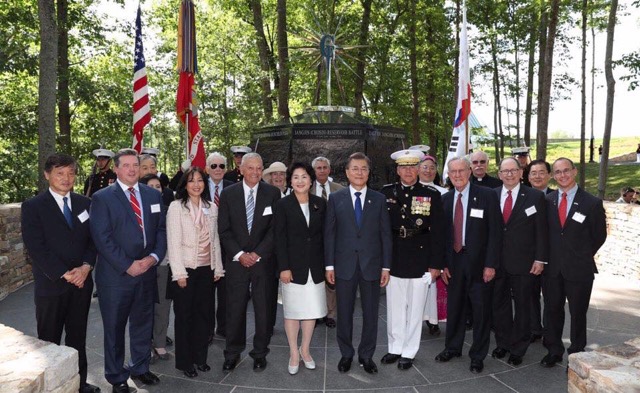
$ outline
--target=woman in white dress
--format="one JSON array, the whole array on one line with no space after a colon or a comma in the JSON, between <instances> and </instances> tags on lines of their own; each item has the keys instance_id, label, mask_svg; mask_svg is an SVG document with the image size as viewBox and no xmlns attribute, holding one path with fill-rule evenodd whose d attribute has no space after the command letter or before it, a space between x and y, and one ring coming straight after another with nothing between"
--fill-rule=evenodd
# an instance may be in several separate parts
<instances>
[{"instance_id":1,"label":"woman in white dress","mask_svg":"<svg viewBox=\"0 0 640 393\"><path fill-rule=\"evenodd\" d=\"M291 194L283 198L276 203L274 236L276 244L276 252L282 287L284 318L284 325L290 349L290 357L287 370L292 376L298 372L301 359L307 369L315 369L315 363L310 353L310 344L315 325L316 319L324 317L327 313L324 283L324 266L323 231L326 203L322 198L308 193L315 178L314 172L309 164L297 162L292 164L287 173L287 179L293 190ZM298 334L302 329L302 339L298 348Z\"/></svg>"}]
</instances>

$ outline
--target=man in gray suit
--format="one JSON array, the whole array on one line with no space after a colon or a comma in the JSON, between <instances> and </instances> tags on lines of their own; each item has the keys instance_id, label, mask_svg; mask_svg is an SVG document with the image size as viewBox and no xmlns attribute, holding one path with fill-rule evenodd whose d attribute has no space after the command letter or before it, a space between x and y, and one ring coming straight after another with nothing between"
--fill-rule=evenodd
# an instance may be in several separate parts
<instances>
[{"instance_id":1,"label":"man in gray suit","mask_svg":"<svg viewBox=\"0 0 640 393\"><path fill-rule=\"evenodd\" d=\"M389 280L389 271L391 266L392 248L391 226L384 195L367 187L370 164L369 158L362 153L356 152L349 157L346 168L346 173L350 186L334 193L328 201L324 233L326 278L328 283L336 285L338 315L337 338L342 356L337 368L342 374L349 371L355 351L352 342L354 308L357 290L359 289L363 315L363 324L361 340L358 350L359 362L368 373L377 373L377 367L372 359L376 347L378 311L380 288L386 286Z\"/></svg>"},{"instance_id":2,"label":"man in gray suit","mask_svg":"<svg viewBox=\"0 0 640 393\"><path fill-rule=\"evenodd\" d=\"M315 172L316 180L312 185L310 189L310 194L322 197L325 201L329 199L330 194L344 188L341 184L332 181L328 178L331 172L331 165L329 159L320 155L314 159L311 164ZM336 306L336 295L335 286L325 281L326 298L327 306L327 314L323 319L318 319L318 323L326 323L327 328L336 328L335 316Z\"/></svg>"}]
</instances>

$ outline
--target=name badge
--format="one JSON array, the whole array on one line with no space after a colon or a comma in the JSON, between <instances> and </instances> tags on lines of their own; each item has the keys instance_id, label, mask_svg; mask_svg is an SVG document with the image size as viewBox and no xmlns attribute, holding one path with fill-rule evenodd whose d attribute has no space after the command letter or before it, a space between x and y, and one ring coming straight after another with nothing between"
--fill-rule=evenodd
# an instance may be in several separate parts
<instances>
[{"instance_id":1,"label":"name badge","mask_svg":"<svg viewBox=\"0 0 640 393\"><path fill-rule=\"evenodd\" d=\"M478 209L472 208L470 212L470 216L472 217L479 218L483 218L484 214L484 210L482 209Z\"/></svg>"},{"instance_id":2,"label":"name badge","mask_svg":"<svg viewBox=\"0 0 640 393\"><path fill-rule=\"evenodd\" d=\"M160 213L161 209L160 204L154 204L150 206L151 210L151 213Z\"/></svg>"},{"instance_id":3,"label":"name badge","mask_svg":"<svg viewBox=\"0 0 640 393\"><path fill-rule=\"evenodd\" d=\"M86 209L83 212L78 215L78 218L81 223L83 223L90 218L89 214Z\"/></svg>"},{"instance_id":4,"label":"name badge","mask_svg":"<svg viewBox=\"0 0 640 393\"><path fill-rule=\"evenodd\" d=\"M265 209L263 213L263 216L267 216L272 214L272 210L271 206L267 206L266 208L265 206Z\"/></svg>"},{"instance_id":5,"label":"name badge","mask_svg":"<svg viewBox=\"0 0 640 393\"><path fill-rule=\"evenodd\" d=\"M202 212L203 210L203 214L208 215L209 215L210 211L209 212L209 208L204 208L203 206Z\"/></svg>"},{"instance_id":6,"label":"name badge","mask_svg":"<svg viewBox=\"0 0 640 393\"><path fill-rule=\"evenodd\" d=\"M526 215L529 216L530 216L536 213L537 211L535 207L536 206L531 206L525 210Z\"/></svg>"},{"instance_id":7,"label":"name badge","mask_svg":"<svg viewBox=\"0 0 640 393\"><path fill-rule=\"evenodd\" d=\"M575 221L579 223L583 223L586 217L586 216L578 212L575 212L572 218Z\"/></svg>"}]
</instances>

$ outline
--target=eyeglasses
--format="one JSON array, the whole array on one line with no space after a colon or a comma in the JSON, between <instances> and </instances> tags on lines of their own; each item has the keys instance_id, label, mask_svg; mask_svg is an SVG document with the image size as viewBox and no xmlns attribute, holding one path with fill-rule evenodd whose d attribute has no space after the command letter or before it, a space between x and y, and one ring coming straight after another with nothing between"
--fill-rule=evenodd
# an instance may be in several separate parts
<instances>
[{"instance_id":1,"label":"eyeglasses","mask_svg":"<svg viewBox=\"0 0 640 393\"><path fill-rule=\"evenodd\" d=\"M485 164L488 162L485 160L476 160L472 161L472 164L476 165L481 164Z\"/></svg>"},{"instance_id":2,"label":"eyeglasses","mask_svg":"<svg viewBox=\"0 0 640 393\"><path fill-rule=\"evenodd\" d=\"M521 170L519 169L506 169L504 170L500 170L499 172L504 175L512 175L516 174Z\"/></svg>"},{"instance_id":3,"label":"eyeglasses","mask_svg":"<svg viewBox=\"0 0 640 393\"><path fill-rule=\"evenodd\" d=\"M369 169L368 167L361 167L363 168L357 167L352 167L348 169L353 172L359 172L366 173L370 170Z\"/></svg>"},{"instance_id":4,"label":"eyeglasses","mask_svg":"<svg viewBox=\"0 0 640 393\"><path fill-rule=\"evenodd\" d=\"M529 176L533 177L544 176L545 176L549 173L546 171L533 171L529 173Z\"/></svg>"},{"instance_id":5,"label":"eyeglasses","mask_svg":"<svg viewBox=\"0 0 640 393\"><path fill-rule=\"evenodd\" d=\"M572 168L566 168L563 170L558 170L554 171L554 175L557 176L570 174L573 170Z\"/></svg>"},{"instance_id":6,"label":"eyeglasses","mask_svg":"<svg viewBox=\"0 0 640 393\"><path fill-rule=\"evenodd\" d=\"M212 164L211 163L210 168L215 170L216 169L219 167L221 169L225 169L225 164Z\"/></svg>"}]
</instances>

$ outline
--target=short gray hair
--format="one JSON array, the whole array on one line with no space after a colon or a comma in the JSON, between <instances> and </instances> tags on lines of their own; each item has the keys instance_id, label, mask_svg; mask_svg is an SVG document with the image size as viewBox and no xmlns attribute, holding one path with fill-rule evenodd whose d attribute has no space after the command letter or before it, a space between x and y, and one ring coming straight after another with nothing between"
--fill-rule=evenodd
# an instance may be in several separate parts
<instances>
[{"instance_id":1,"label":"short gray hair","mask_svg":"<svg viewBox=\"0 0 640 393\"><path fill-rule=\"evenodd\" d=\"M249 153L246 153L242 158L241 165L244 165L246 161L254 159L259 159L263 164L262 156L261 158L260 154L253 152Z\"/></svg>"},{"instance_id":2,"label":"short gray hair","mask_svg":"<svg viewBox=\"0 0 640 393\"><path fill-rule=\"evenodd\" d=\"M331 167L331 164L329 159L325 157L321 156L319 156L314 159L313 160L311 164L312 168L315 169L316 165L319 161L323 161L326 162L329 167Z\"/></svg>"},{"instance_id":3,"label":"short gray hair","mask_svg":"<svg viewBox=\"0 0 640 393\"><path fill-rule=\"evenodd\" d=\"M144 154L139 157L139 161L140 163L147 160L152 160L157 166L157 159L155 156L148 154Z\"/></svg>"},{"instance_id":4,"label":"short gray hair","mask_svg":"<svg viewBox=\"0 0 640 393\"><path fill-rule=\"evenodd\" d=\"M447 167L450 171L451 169L451 164L454 162L460 161L464 163L468 169L471 169L471 163L468 157L464 156L460 156L462 157L455 157L448 161L450 162L447 163Z\"/></svg>"},{"instance_id":5,"label":"short gray hair","mask_svg":"<svg viewBox=\"0 0 640 393\"><path fill-rule=\"evenodd\" d=\"M484 157L484 159L488 161L489 158L487 153L481 150L474 152L469 156L472 157L477 154L478 154Z\"/></svg>"},{"instance_id":6,"label":"short gray hair","mask_svg":"<svg viewBox=\"0 0 640 393\"><path fill-rule=\"evenodd\" d=\"M227 160L226 156L225 156L220 153L216 151L216 152L211 153L207 158L206 161L206 165L209 166L210 166L213 160L213 159L218 158L222 159L225 166L226 166L227 162Z\"/></svg>"}]
</instances>

